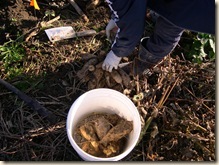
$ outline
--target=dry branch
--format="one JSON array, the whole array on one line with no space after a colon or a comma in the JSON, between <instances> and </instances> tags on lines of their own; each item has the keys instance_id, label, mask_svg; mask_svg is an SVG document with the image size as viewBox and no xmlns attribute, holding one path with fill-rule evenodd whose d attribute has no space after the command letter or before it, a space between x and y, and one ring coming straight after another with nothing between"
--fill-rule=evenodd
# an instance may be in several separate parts
<instances>
[{"instance_id":1,"label":"dry branch","mask_svg":"<svg viewBox=\"0 0 219 165\"><path fill-rule=\"evenodd\" d=\"M85 21L85 22L89 22L89 19L88 18L80 8L74 0L69 0L69 1L71 4L75 9L80 16L82 16Z\"/></svg>"}]
</instances>

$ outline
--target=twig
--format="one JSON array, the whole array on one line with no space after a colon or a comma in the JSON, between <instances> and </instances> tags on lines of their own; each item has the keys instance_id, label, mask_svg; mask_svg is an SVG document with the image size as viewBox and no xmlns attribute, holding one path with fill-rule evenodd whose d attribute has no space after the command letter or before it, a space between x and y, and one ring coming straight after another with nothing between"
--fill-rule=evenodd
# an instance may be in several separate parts
<instances>
[{"instance_id":1,"label":"twig","mask_svg":"<svg viewBox=\"0 0 219 165\"><path fill-rule=\"evenodd\" d=\"M215 114L215 112L210 108L202 101L200 100L202 99L197 98L188 88L184 87L193 97L197 100L205 107L213 114Z\"/></svg>"},{"instance_id":2,"label":"twig","mask_svg":"<svg viewBox=\"0 0 219 165\"><path fill-rule=\"evenodd\" d=\"M208 132L206 131L208 130L198 124L192 121L189 122L196 127L204 132Z\"/></svg>"},{"instance_id":3,"label":"twig","mask_svg":"<svg viewBox=\"0 0 219 165\"><path fill-rule=\"evenodd\" d=\"M136 91L139 95L140 89L139 76L138 74L136 77ZM140 100L137 102L137 106L139 107L141 105Z\"/></svg>"},{"instance_id":4,"label":"twig","mask_svg":"<svg viewBox=\"0 0 219 165\"><path fill-rule=\"evenodd\" d=\"M46 128L43 127L34 129L28 131L28 133L22 136L21 139L28 138L32 138L43 135L49 134L49 133L57 131L63 129L65 126L65 122L61 122L53 126Z\"/></svg>"},{"instance_id":5,"label":"twig","mask_svg":"<svg viewBox=\"0 0 219 165\"><path fill-rule=\"evenodd\" d=\"M39 102L38 102L34 99L28 96L24 93L19 90L12 85L5 81L1 79L0 80L0 84L4 85L6 88L14 93L21 99L29 106L39 114L43 117L47 118L50 123L54 124L56 121L57 120L55 115L51 112L46 109L46 108L39 104Z\"/></svg>"},{"instance_id":6,"label":"twig","mask_svg":"<svg viewBox=\"0 0 219 165\"><path fill-rule=\"evenodd\" d=\"M75 9L79 15L83 17L83 19L87 22L89 22L89 19L88 18L80 8L74 0L69 0L69 1L71 4Z\"/></svg>"},{"instance_id":7,"label":"twig","mask_svg":"<svg viewBox=\"0 0 219 165\"><path fill-rule=\"evenodd\" d=\"M47 22L43 21L39 24L41 24L41 27L46 27L53 23L54 22L60 19L60 16L58 16L48 21Z\"/></svg>"},{"instance_id":8,"label":"twig","mask_svg":"<svg viewBox=\"0 0 219 165\"><path fill-rule=\"evenodd\" d=\"M196 143L198 147L200 147L205 155L214 157L214 154L203 145L200 143L196 141L195 143Z\"/></svg>"},{"instance_id":9,"label":"twig","mask_svg":"<svg viewBox=\"0 0 219 165\"><path fill-rule=\"evenodd\" d=\"M31 37L36 36L39 32L39 21L36 26L27 33L31 32L30 33L26 38L25 41L27 42Z\"/></svg>"},{"instance_id":10,"label":"twig","mask_svg":"<svg viewBox=\"0 0 219 165\"><path fill-rule=\"evenodd\" d=\"M26 37L25 41L27 42L31 37L35 36L40 32L40 26L41 26L42 27L47 27L51 24L61 18L59 17L61 16L58 16L52 19L47 22L42 21L41 23L38 22L36 26L31 30L32 32ZM39 26L39 23L41 25Z\"/></svg>"},{"instance_id":11,"label":"twig","mask_svg":"<svg viewBox=\"0 0 219 165\"><path fill-rule=\"evenodd\" d=\"M179 76L176 81L174 83L170 89L170 87L169 85L164 94L158 103L159 104L155 107L154 108L154 109L151 115L147 120L145 123L145 125L141 133L141 136L143 136L138 139L141 139L146 132L151 123L153 119L154 118L156 117L158 113L158 109L160 109L166 101L168 98L170 94L175 86L179 79Z\"/></svg>"},{"instance_id":12,"label":"twig","mask_svg":"<svg viewBox=\"0 0 219 165\"><path fill-rule=\"evenodd\" d=\"M0 97L1 96L7 95L13 93L11 92L3 92L5 93L0 93Z\"/></svg>"},{"instance_id":13,"label":"twig","mask_svg":"<svg viewBox=\"0 0 219 165\"><path fill-rule=\"evenodd\" d=\"M191 139L195 141L209 141L209 139L201 137L200 136L187 133L184 133L180 131L165 130L163 131L169 133L178 134L180 136L185 137L189 139Z\"/></svg>"},{"instance_id":14,"label":"twig","mask_svg":"<svg viewBox=\"0 0 219 165\"><path fill-rule=\"evenodd\" d=\"M163 95L163 96L159 102L157 107L158 109L161 108L168 98L170 94L175 86L179 79L179 76L174 83L170 90L169 89L170 86L167 87L169 88L165 91L165 95Z\"/></svg>"}]
</instances>

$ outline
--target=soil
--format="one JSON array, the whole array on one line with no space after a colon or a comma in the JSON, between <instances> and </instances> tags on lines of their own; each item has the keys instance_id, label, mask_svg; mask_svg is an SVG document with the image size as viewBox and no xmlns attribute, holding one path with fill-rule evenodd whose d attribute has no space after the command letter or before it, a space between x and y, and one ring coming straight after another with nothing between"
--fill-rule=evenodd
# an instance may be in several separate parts
<instances>
[{"instance_id":1,"label":"soil","mask_svg":"<svg viewBox=\"0 0 219 165\"><path fill-rule=\"evenodd\" d=\"M180 46L186 40L181 40L175 51L164 59L158 66L153 69L151 74L146 77L133 77L128 74L130 85L118 77L119 70L115 80L113 75L105 73L94 86L93 77L88 77L85 81L78 76L85 63L88 61L87 56L93 55L101 62L110 48L110 44L103 30L110 19L110 12L108 6L102 1L93 8L88 8L89 0L76 0L79 6L87 16L89 21L84 20L67 0L61 0L57 2L53 0L37 1L41 10L36 10L29 4L28 0L0 0L0 46L11 40L22 39L22 46L25 50L26 55L19 64L24 70L19 76L8 76L7 71L0 65L0 76L25 93L38 101L51 112L57 116L58 120L52 124L32 109L13 93L0 84L0 160L7 161L27 160L38 161L82 161L68 140L66 133L66 120L69 109L75 99L88 90L101 87L108 87L122 92L134 102L139 111L142 121L142 134L139 142L134 149L123 161L216 161L215 145L215 61L206 62L199 65L185 60L182 52L186 51ZM44 30L47 28L61 26L71 26L77 31L92 29L97 31L96 35L63 40L55 43L50 42ZM49 21L58 16L61 17L48 27L43 27L40 23ZM123 62L130 61L137 55L138 47L127 59L123 59ZM152 23L147 20L150 25L145 31L145 35L150 35Z\"/></svg>"}]
</instances>

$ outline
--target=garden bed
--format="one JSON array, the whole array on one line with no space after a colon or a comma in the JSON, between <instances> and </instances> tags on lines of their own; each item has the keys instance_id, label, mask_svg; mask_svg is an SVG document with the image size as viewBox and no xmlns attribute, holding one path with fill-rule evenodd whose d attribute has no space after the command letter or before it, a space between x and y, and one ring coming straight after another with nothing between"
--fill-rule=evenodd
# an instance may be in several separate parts
<instances>
[{"instance_id":1,"label":"garden bed","mask_svg":"<svg viewBox=\"0 0 219 165\"><path fill-rule=\"evenodd\" d=\"M6 60L2 58L0 62L0 77L10 83L29 96L37 100L52 113L56 115L58 120L52 124L35 112L12 92L0 84L0 160L6 161L29 160L48 161L63 160L67 161L82 160L69 143L66 132L66 122L67 114L74 100L88 90L105 87L117 90L123 93L133 101L138 109L142 120L142 129L141 140L131 153L123 161L216 161L215 148L215 88L215 61L206 61L200 64L195 64L183 58L186 51L182 47L189 39L183 37L175 51L154 68L151 74L146 77L135 77L128 75L130 85L124 84L128 81L117 81L108 73L104 72L97 82L93 83L93 77L82 79L78 76L85 63L89 61L88 57L102 61L110 48L110 44L106 39L104 30L110 16L109 9L103 1L94 8L87 6L87 1L76 1L87 17L88 21L78 14L72 5L65 0L57 2L52 0L38 1L41 10L36 10L30 6L28 1L22 0L11 0L6 2L0 1L0 44L8 51L10 56ZM64 40L52 43L49 40L44 30L48 27L71 26L77 31L93 29L97 31L95 35ZM149 35L153 27L153 23L146 19L148 25L144 35ZM125 61L131 61L138 51L138 47ZM44 26L42 24L55 18L58 20Z\"/></svg>"}]
</instances>

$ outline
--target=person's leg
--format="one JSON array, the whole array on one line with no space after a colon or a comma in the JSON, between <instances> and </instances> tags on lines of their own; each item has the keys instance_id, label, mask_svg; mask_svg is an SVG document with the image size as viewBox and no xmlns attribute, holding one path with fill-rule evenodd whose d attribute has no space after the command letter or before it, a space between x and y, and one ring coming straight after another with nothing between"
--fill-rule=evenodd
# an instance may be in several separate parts
<instances>
[{"instance_id":1,"label":"person's leg","mask_svg":"<svg viewBox=\"0 0 219 165\"><path fill-rule=\"evenodd\" d=\"M157 61L150 61L150 58L146 55L148 54L139 54L140 59L145 60L149 62L158 62L164 58L167 55L175 48L179 41L184 30L185 29L180 28L169 22L160 16L157 20L156 25L155 23L155 28L153 33L147 41L145 41L143 40L141 44L147 50L154 56L153 60L156 60L157 58Z\"/></svg>"},{"instance_id":2,"label":"person's leg","mask_svg":"<svg viewBox=\"0 0 219 165\"><path fill-rule=\"evenodd\" d=\"M143 71L144 73L144 70L149 69L160 62L160 61L174 49L178 43L182 34L184 30L183 29L176 26L166 20L160 16L157 20L153 34L149 37L142 38L140 45L139 52L139 57L135 59L134 64L135 64L134 69L137 74L142 74Z\"/></svg>"}]
</instances>

